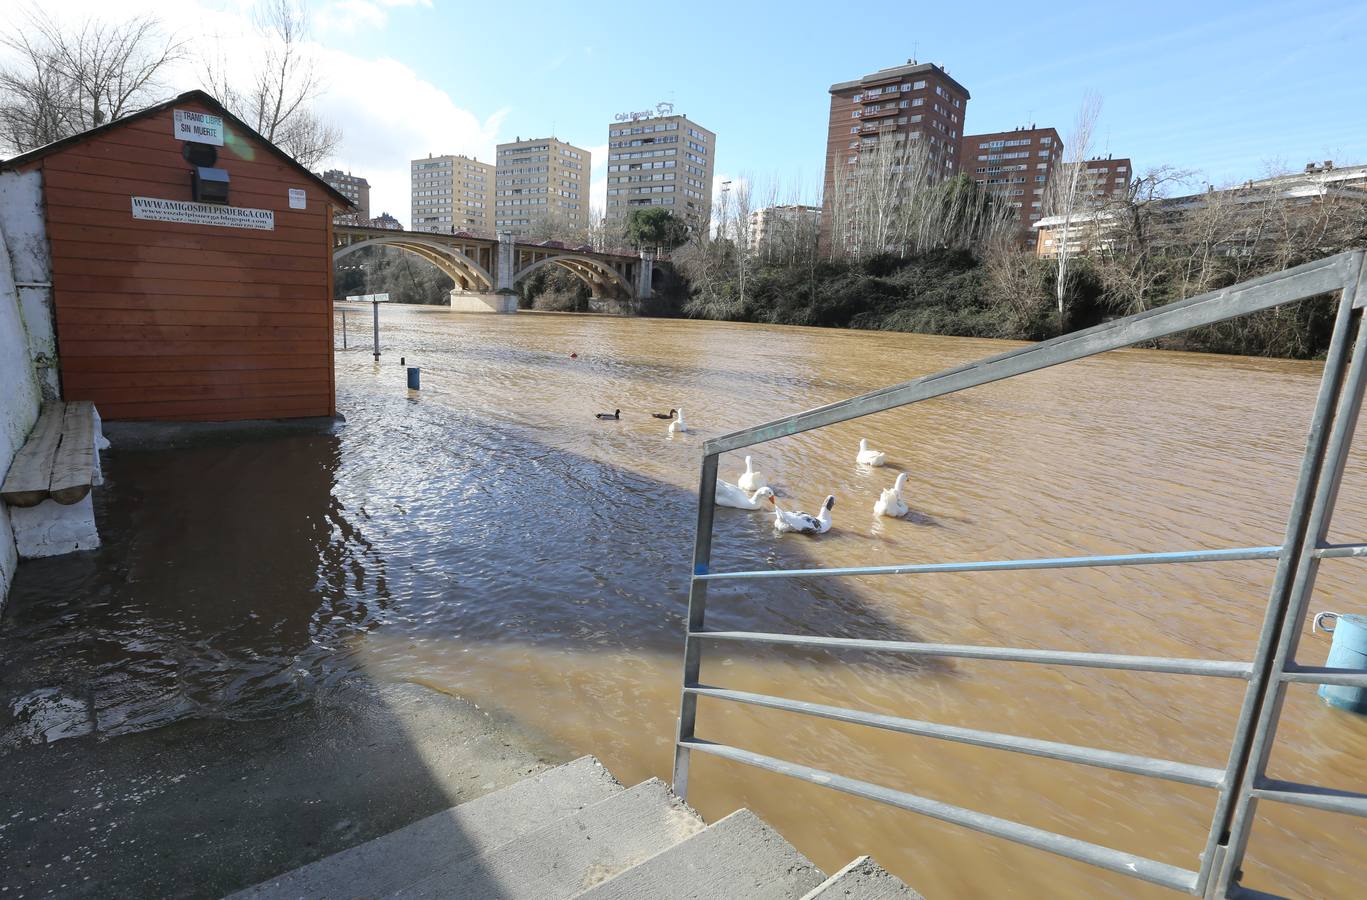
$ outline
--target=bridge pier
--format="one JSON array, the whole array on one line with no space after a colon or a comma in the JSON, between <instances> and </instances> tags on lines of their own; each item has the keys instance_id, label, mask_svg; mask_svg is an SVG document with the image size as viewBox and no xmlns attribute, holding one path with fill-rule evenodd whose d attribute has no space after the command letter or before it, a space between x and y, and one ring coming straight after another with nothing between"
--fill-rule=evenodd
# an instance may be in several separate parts
<instances>
[{"instance_id":1,"label":"bridge pier","mask_svg":"<svg viewBox=\"0 0 1367 900\"><path fill-rule=\"evenodd\" d=\"M496 291L514 290L514 277L516 270L516 245L512 234L505 231L498 234L497 260L495 269L496 283Z\"/></svg>"},{"instance_id":2,"label":"bridge pier","mask_svg":"<svg viewBox=\"0 0 1367 900\"><path fill-rule=\"evenodd\" d=\"M516 313L518 309L518 298L516 294L503 294L491 292L475 292L458 289L454 289L449 292L449 300L451 311L472 312Z\"/></svg>"},{"instance_id":3,"label":"bridge pier","mask_svg":"<svg viewBox=\"0 0 1367 900\"><path fill-rule=\"evenodd\" d=\"M638 302L643 300L650 299L652 295L652 279L655 256L653 252L642 249L640 253L640 261L637 272L637 283L635 288L636 298Z\"/></svg>"}]
</instances>

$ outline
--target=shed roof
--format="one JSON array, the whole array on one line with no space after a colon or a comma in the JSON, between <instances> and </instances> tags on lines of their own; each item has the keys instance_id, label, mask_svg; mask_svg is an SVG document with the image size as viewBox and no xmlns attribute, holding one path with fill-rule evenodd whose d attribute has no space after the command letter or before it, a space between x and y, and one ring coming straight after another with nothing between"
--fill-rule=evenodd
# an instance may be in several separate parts
<instances>
[{"instance_id":1,"label":"shed roof","mask_svg":"<svg viewBox=\"0 0 1367 900\"><path fill-rule=\"evenodd\" d=\"M162 112L171 107L193 101L210 107L244 133L258 141L283 161L326 193L345 211L357 208L347 197L234 115L215 98L203 90L195 89L116 119L104 124L33 149L0 162L0 170L17 169L93 137L124 126L134 121Z\"/></svg>"}]
</instances>

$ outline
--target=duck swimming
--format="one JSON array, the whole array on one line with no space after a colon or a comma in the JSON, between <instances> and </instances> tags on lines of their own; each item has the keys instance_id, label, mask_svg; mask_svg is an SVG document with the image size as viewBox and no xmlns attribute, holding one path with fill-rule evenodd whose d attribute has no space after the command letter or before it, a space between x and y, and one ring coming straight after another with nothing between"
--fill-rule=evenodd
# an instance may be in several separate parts
<instances>
[{"instance_id":1,"label":"duck swimming","mask_svg":"<svg viewBox=\"0 0 1367 900\"><path fill-rule=\"evenodd\" d=\"M620 409L616 409L613 413L596 413L595 418L602 420L620 420Z\"/></svg>"},{"instance_id":2,"label":"duck swimming","mask_svg":"<svg viewBox=\"0 0 1367 900\"><path fill-rule=\"evenodd\" d=\"M820 513L816 516L801 512L791 512L783 509L778 503L775 497L771 495L768 499L775 509L774 530L779 533L790 532L806 534L822 534L829 531L832 523L831 514L835 500L834 495L828 495L821 507Z\"/></svg>"},{"instance_id":3,"label":"duck swimming","mask_svg":"<svg viewBox=\"0 0 1367 900\"><path fill-rule=\"evenodd\" d=\"M906 473L899 473L892 489L884 489L874 506L874 515L898 518L906 515L909 509L902 496L902 491L907 479Z\"/></svg>"},{"instance_id":4,"label":"duck swimming","mask_svg":"<svg viewBox=\"0 0 1367 900\"><path fill-rule=\"evenodd\" d=\"M745 471L738 479L737 486L742 490L748 492L754 492L766 486L767 482L763 475L753 469L751 456L747 455L745 459Z\"/></svg>"},{"instance_id":5,"label":"duck swimming","mask_svg":"<svg viewBox=\"0 0 1367 900\"><path fill-rule=\"evenodd\" d=\"M678 410L671 407L668 413L651 413L652 417L665 420L671 420L677 415Z\"/></svg>"},{"instance_id":6,"label":"duck swimming","mask_svg":"<svg viewBox=\"0 0 1367 900\"><path fill-rule=\"evenodd\" d=\"M883 466L886 459L886 454L881 451L873 450L869 448L867 439L861 439L859 451L856 458L856 462L860 464L876 467Z\"/></svg>"},{"instance_id":7,"label":"duck swimming","mask_svg":"<svg viewBox=\"0 0 1367 900\"><path fill-rule=\"evenodd\" d=\"M688 430L684 420L684 412L682 408L677 408L677 417L671 421L668 427L669 434L684 433Z\"/></svg>"},{"instance_id":8,"label":"duck swimming","mask_svg":"<svg viewBox=\"0 0 1367 900\"><path fill-rule=\"evenodd\" d=\"M715 496L715 505L740 509L753 510L760 509L765 500L774 496L774 492L766 486L749 493L734 484L718 479L716 483Z\"/></svg>"}]
</instances>

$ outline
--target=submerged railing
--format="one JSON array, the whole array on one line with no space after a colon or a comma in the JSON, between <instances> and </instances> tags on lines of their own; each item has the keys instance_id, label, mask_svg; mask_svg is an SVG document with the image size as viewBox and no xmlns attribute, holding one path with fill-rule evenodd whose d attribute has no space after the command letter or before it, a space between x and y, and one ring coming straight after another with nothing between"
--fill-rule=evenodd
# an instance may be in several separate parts
<instances>
[{"instance_id":1,"label":"submerged railing","mask_svg":"<svg viewBox=\"0 0 1367 900\"><path fill-rule=\"evenodd\" d=\"M1352 251L707 441L700 475L697 525L684 654L683 686L673 769L674 790L687 797L691 753L698 751L776 772L963 826L1194 895L1212 898L1259 895L1237 884L1258 801L1264 800L1367 818L1367 794L1268 779L1266 771L1288 683L1367 686L1367 671L1305 666L1294 661L1320 559L1367 556L1367 544L1326 544L1332 513L1367 380L1367 271L1363 251ZM1082 557L759 571L711 572L715 482L722 453L936 397L1323 294L1338 294L1337 312L1283 542L1277 546ZM904 575L1131 565L1158 565L1257 559L1278 560L1263 624L1250 660L1208 660L731 631L706 631L704 626L709 583L730 579ZM1086 667L1246 680L1247 686L1224 769L891 716L702 684L699 680L703 647L710 642L739 642ZM1212 789L1218 794L1207 838L1196 868L1185 868L909 793L697 737L697 704L700 696L893 731L1071 762Z\"/></svg>"}]
</instances>

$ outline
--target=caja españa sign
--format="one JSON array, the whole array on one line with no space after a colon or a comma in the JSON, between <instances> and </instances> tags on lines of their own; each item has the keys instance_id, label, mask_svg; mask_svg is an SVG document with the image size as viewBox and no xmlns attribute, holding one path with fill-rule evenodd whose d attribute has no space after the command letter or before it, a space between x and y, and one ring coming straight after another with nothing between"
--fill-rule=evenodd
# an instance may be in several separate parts
<instances>
[{"instance_id":1,"label":"caja espa\u00f1a sign","mask_svg":"<svg viewBox=\"0 0 1367 900\"><path fill-rule=\"evenodd\" d=\"M274 230L274 214L272 210L233 207L195 202L142 197L132 197L132 214L135 219L260 230Z\"/></svg>"}]
</instances>

